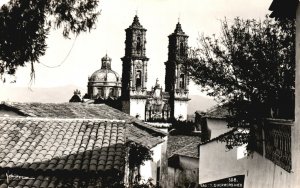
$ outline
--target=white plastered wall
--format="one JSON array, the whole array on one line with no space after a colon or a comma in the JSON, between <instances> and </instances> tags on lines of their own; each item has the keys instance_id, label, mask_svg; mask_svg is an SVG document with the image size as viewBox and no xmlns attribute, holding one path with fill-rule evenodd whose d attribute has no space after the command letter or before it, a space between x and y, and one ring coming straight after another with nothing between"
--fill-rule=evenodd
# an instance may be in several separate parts
<instances>
[{"instance_id":1,"label":"white plastered wall","mask_svg":"<svg viewBox=\"0 0 300 188\"><path fill-rule=\"evenodd\" d=\"M183 117L179 120L186 120L187 118L187 108L188 102L186 101L179 101L175 100L174 103L174 117L177 119L179 119L180 115L181 116Z\"/></svg>"},{"instance_id":2,"label":"white plastered wall","mask_svg":"<svg viewBox=\"0 0 300 188\"><path fill-rule=\"evenodd\" d=\"M145 111L146 99L130 99L130 115L134 117L137 117L135 116L139 115L138 119L143 120L145 119Z\"/></svg>"},{"instance_id":3,"label":"white plastered wall","mask_svg":"<svg viewBox=\"0 0 300 188\"><path fill-rule=\"evenodd\" d=\"M237 148L227 151L225 144L227 143L223 142L214 141L204 145L200 145L199 167L199 184L205 183L218 180L225 178L231 177L233 176L246 174L246 157L242 158L243 159L238 159Z\"/></svg>"},{"instance_id":4,"label":"white plastered wall","mask_svg":"<svg viewBox=\"0 0 300 188\"><path fill-rule=\"evenodd\" d=\"M144 165L140 167L140 169L142 181L147 181L150 177L153 181L151 182L155 184L157 180L157 168L161 166L162 151L162 147L163 143L161 143L151 149L152 153L153 151L153 157L152 155L153 160L146 161Z\"/></svg>"}]
</instances>

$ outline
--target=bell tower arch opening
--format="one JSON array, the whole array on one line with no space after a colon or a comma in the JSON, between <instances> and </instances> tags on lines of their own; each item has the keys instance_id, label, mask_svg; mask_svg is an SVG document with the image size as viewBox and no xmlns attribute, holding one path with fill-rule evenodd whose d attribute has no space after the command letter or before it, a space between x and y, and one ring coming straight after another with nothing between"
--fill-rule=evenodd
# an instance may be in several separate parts
<instances>
[{"instance_id":1,"label":"bell tower arch opening","mask_svg":"<svg viewBox=\"0 0 300 188\"><path fill-rule=\"evenodd\" d=\"M139 54L142 48L141 43L141 39L139 35L137 38L137 42L136 49Z\"/></svg>"},{"instance_id":2,"label":"bell tower arch opening","mask_svg":"<svg viewBox=\"0 0 300 188\"><path fill-rule=\"evenodd\" d=\"M136 89L139 90L141 89L142 84L142 80L141 79L142 75L141 70L137 70L136 75L136 81L135 79L136 85Z\"/></svg>"},{"instance_id":3,"label":"bell tower arch opening","mask_svg":"<svg viewBox=\"0 0 300 188\"><path fill-rule=\"evenodd\" d=\"M184 74L180 74L179 83L179 87L180 89L184 89L185 85L184 83L185 81L185 75Z\"/></svg>"},{"instance_id":4,"label":"bell tower arch opening","mask_svg":"<svg viewBox=\"0 0 300 188\"><path fill-rule=\"evenodd\" d=\"M180 42L180 56L183 57L184 57L185 53L185 49L184 44L183 42Z\"/></svg>"}]
</instances>

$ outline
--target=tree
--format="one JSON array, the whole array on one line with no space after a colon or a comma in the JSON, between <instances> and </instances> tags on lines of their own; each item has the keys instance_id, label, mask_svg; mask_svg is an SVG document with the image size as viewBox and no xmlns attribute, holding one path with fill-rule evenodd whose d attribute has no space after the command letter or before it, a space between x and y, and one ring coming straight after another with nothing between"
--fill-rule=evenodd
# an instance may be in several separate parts
<instances>
[{"instance_id":1,"label":"tree","mask_svg":"<svg viewBox=\"0 0 300 188\"><path fill-rule=\"evenodd\" d=\"M67 38L69 37L70 33L77 35L93 28L95 24L99 11L96 10L98 6L98 0L17 0L10 0L8 3L3 5L0 10L0 78L5 74L14 74L16 70L19 66L23 66L28 63L31 65L31 74L33 79L34 73L34 63L38 62L40 56L44 55L47 47L46 41L50 28L63 28L63 36Z\"/></svg>"},{"instance_id":2,"label":"tree","mask_svg":"<svg viewBox=\"0 0 300 188\"><path fill-rule=\"evenodd\" d=\"M129 182L130 186L133 186L134 184L139 185L139 181L141 180L140 169L141 165L144 165L144 161L145 162L152 159L153 152L148 148L142 145L132 142L131 141L128 145L129 149L128 153L128 157L129 175Z\"/></svg>"},{"instance_id":3,"label":"tree","mask_svg":"<svg viewBox=\"0 0 300 188\"><path fill-rule=\"evenodd\" d=\"M228 120L231 127L243 128L250 130L250 134L237 133L235 136L237 143L247 143L250 150L252 146L248 143L253 142L254 134L254 125L259 125L262 120L267 117L280 118L294 118L295 52L295 24L294 20L274 21L267 17L264 21L248 20L244 20L239 18L235 18L231 26L226 19L221 22L221 34L219 38L214 35L210 37L201 36L199 40L199 48L191 50L191 57L188 62L190 67L189 70L191 77L208 95L216 97L220 102L228 105L231 116Z\"/></svg>"}]
</instances>

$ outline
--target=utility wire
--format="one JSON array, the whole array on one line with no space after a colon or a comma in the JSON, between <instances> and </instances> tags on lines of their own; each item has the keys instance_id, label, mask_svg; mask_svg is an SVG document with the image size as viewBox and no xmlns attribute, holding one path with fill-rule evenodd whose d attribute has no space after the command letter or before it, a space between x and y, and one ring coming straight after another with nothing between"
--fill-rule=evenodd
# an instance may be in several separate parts
<instances>
[{"instance_id":1,"label":"utility wire","mask_svg":"<svg viewBox=\"0 0 300 188\"><path fill-rule=\"evenodd\" d=\"M63 64L64 64L67 59L69 56L75 44L77 38L77 34L76 36L71 47L69 51L65 57L61 62L62 63L57 64L59 65L51 66L47 65L41 62L39 63L46 67L49 68L55 68L59 67Z\"/></svg>"}]
</instances>

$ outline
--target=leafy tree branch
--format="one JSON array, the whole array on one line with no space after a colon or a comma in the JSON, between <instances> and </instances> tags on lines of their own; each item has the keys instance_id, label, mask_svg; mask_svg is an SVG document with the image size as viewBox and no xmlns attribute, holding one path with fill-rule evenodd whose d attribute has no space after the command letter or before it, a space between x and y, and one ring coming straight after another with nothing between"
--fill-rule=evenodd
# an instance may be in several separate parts
<instances>
[{"instance_id":1,"label":"leafy tree branch","mask_svg":"<svg viewBox=\"0 0 300 188\"><path fill-rule=\"evenodd\" d=\"M261 21L235 18L231 26L226 19L221 21L221 34L218 38L214 35L210 37L203 35L199 37L199 47L191 50L188 62L190 75L197 85L202 86L202 90L219 100L222 103L227 103L232 116L228 120L230 126L234 127L252 129L254 124L259 125L261 120L268 117L289 119L294 117L295 67L295 20L287 20L275 21L267 17ZM250 134L241 134L252 138L250 130ZM239 134L238 138L244 141Z\"/></svg>"},{"instance_id":2,"label":"leafy tree branch","mask_svg":"<svg viewBox=\"0 0 300 188\"><path fill-rule=\"evenodd\" d=\"M34 76L34 63L39 62L40 57L45 54L47 48L46 39L48 36L51 28L62 28L64 37L68 38L71 33L77 35L83 32L89 31L96 26L95 25L97 18L100 13L97 9L98 5L98 0L25 0L10 0L8 3L3 5L0 10L0 77L6 74L15 74L16 69L20 66L31 65L31 71L32 79Z\"/></svg>"}]
</instances>

